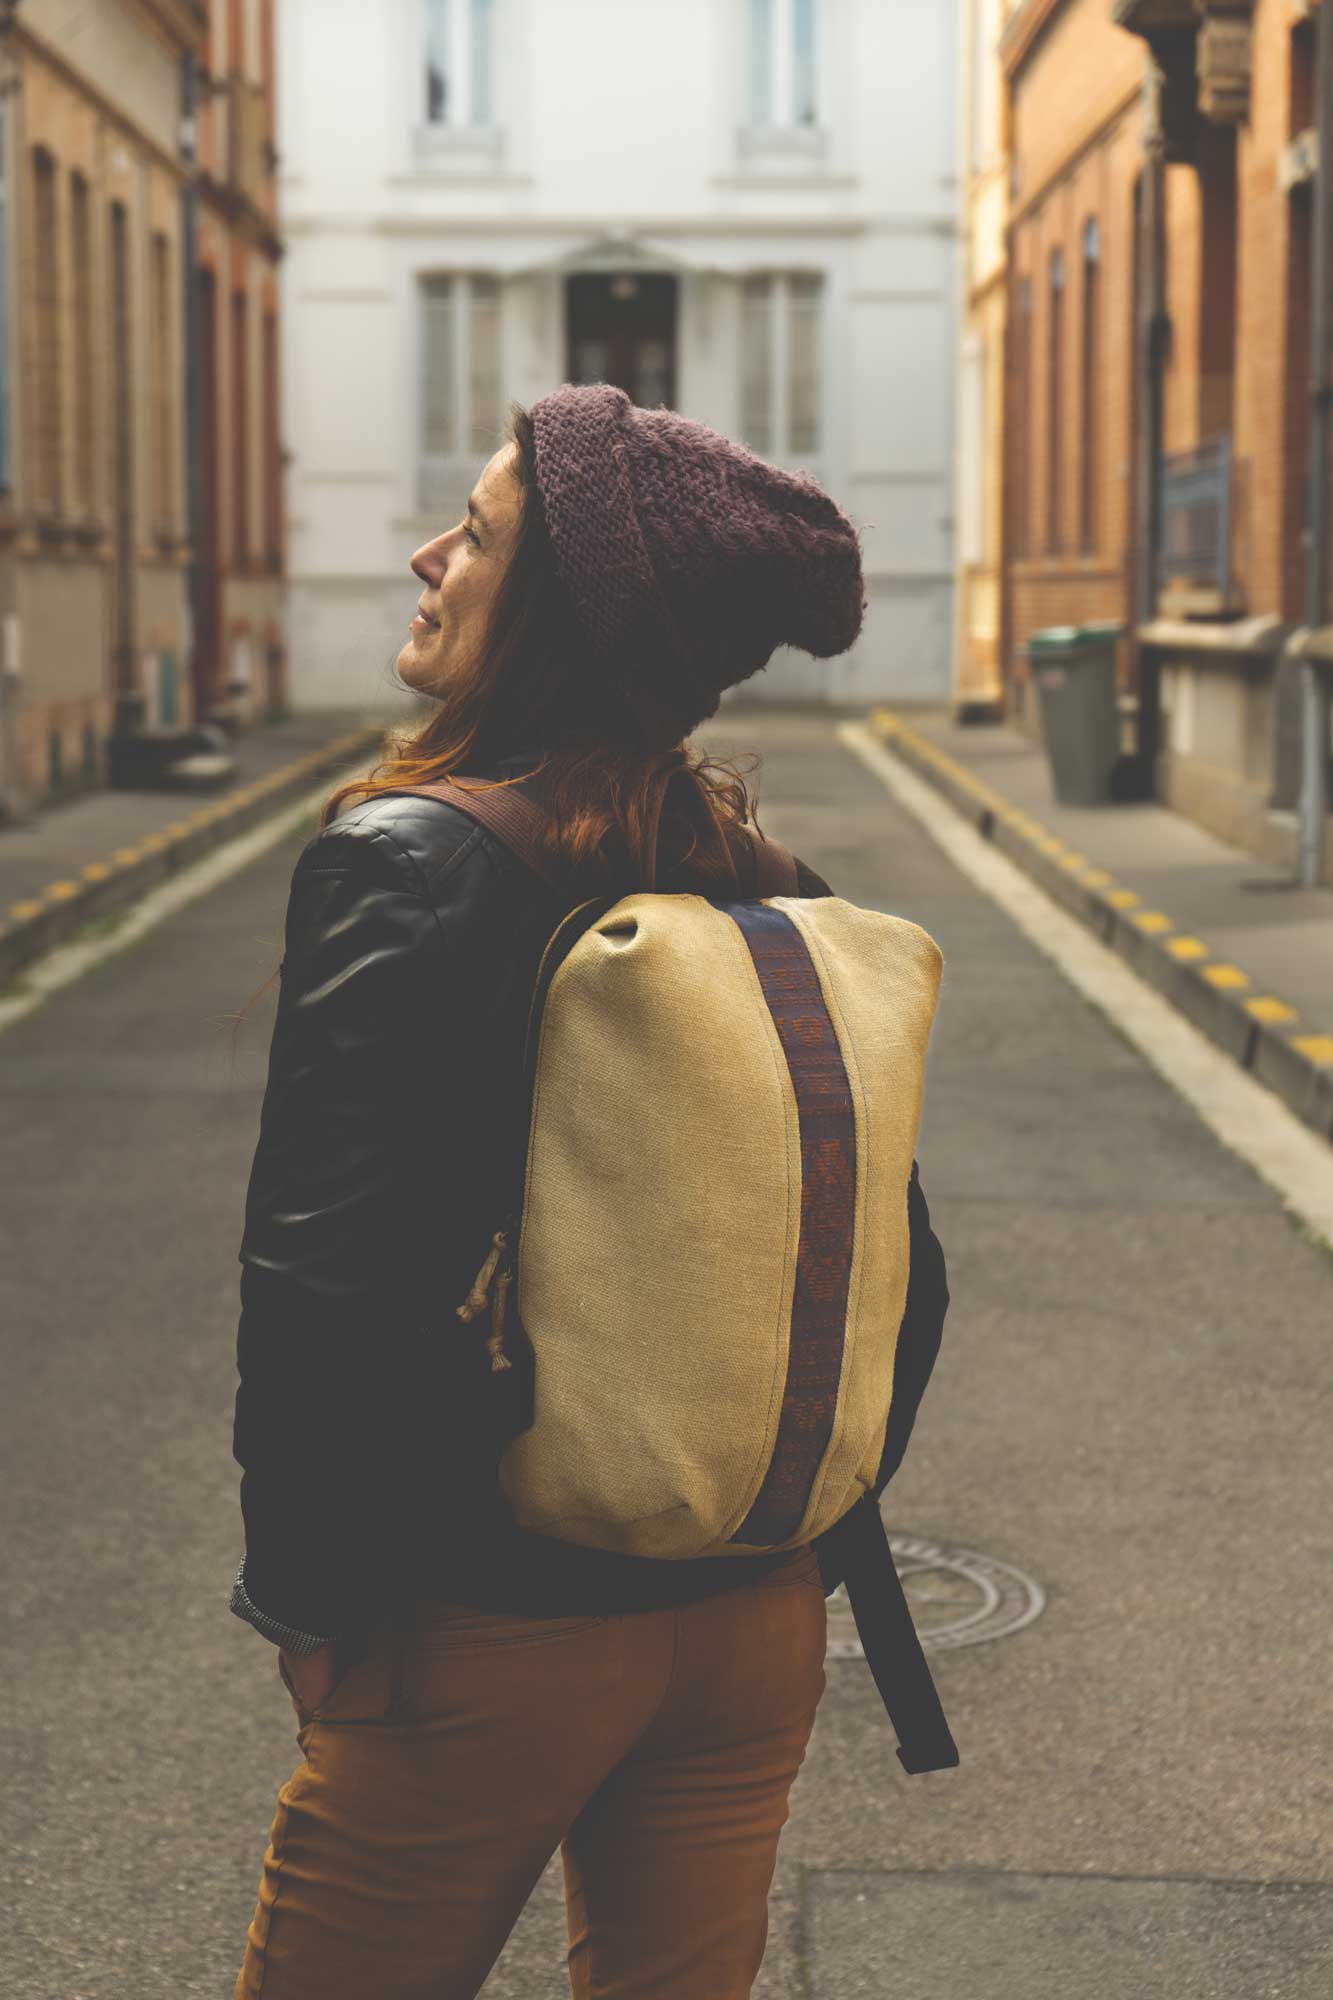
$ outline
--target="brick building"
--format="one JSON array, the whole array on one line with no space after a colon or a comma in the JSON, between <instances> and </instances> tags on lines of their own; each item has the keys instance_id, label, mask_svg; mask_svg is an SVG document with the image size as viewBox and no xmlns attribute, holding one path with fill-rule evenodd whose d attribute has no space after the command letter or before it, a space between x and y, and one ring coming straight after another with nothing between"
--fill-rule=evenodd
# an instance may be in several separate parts
<instances>
[{"instance_id":1,"label":"brick building","mask_svg":"<svg viewBox=\"0 0 1333 2000\"><path fill-rule=\"evenodd\" d=\"M126 745L171 751L193 724L224 707L243 720L281 699L281 551L270 117L271 39L260 0L195 0L0 0L0 810L0 817L104 781Z\"/></svg>"},{"instance_id":2,"label":"brick building","mask_svg":"<svg viewBox=\"0 0 1333 2000\"><path fill-rule=\"evenodd\" d=\"M1164 798L1226 838L1282 863L1294 859L1299 736L1298 669L1286 650L1306 611L1305 484L1309 472L1314 38L1315 4L1286 0L1025 0L1002 33L998 47L1007 85L1009 174L1002 651L1008 705L1032 729L1039 727L1022 648L1035 628L1104 619L1124 621L1122 684L1130 727Z\"/></svg>"}]
</instances>

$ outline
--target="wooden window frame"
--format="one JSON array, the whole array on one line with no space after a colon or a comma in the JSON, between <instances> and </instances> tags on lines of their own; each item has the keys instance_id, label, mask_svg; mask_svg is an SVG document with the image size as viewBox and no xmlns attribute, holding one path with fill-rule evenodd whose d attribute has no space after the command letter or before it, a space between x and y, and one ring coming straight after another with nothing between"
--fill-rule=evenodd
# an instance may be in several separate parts
<instances>
[{"instance_id":1,"label":"wooden window frame","mask_svg":"<svg viewBox=\"0 0 1333 2000\"><path fill-rule=\"evenodd\" d=\"M1095 554L1099 544L1102 423L1101 418L1101 318L1103 306L1101 231L1098 217L1087 217L1081 236L1081 253L1080 518L1080 548L1084 554Z\"/></svg>"},{"instance_id":2,"label":"wooden window frame","mask_svg":"<svg viewBox=\"0 0 1333 2000\"><path fill-rule=\"evenodd\" d=\"M1047 554L1058 557L1063 551L1064 480L1067 310L1067 286L1063 246L1056 246L1049 253L1047 272L1047 365L1046 538Z\"/></svg>"}]
</instances>

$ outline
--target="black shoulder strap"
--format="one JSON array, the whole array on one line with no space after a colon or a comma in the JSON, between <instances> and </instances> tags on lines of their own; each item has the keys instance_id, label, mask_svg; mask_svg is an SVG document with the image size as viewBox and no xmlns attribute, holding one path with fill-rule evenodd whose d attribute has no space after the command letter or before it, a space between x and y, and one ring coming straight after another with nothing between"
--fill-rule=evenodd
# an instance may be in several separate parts
<instances>
[{"instance_id":1,"label":"black shoulder strap","mask_svg":"<svg viewBox=\"0 0 1333 2000\"><path fill-rule=\"evenodd\" d=\"M838 1554L844 1563L844 1582L868 1666L899 1740L898 1759L910 1775L957 1766L961 1762L904 1595L875 1495L869 1492L828 1533L838 1539Z\"/></svg>"}]
</instances>

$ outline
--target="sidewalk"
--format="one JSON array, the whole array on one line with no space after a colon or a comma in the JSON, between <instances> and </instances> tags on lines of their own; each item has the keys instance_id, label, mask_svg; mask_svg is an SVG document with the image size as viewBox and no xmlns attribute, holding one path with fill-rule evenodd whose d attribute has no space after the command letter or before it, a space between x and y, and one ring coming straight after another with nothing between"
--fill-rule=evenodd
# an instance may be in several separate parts
<instances>
[{"instance_id":1,"label":"sidewalk","mask_svg":"<svg viewBox=\"0 0 1333 2000\"><path fill-rule=\"evenodd\" d=\"M880 708L870 724L890 750L943 794L1011 860L1021 867L1324 1137L1333 1137L1333 890L1300 888L1269 865L1210 836L1190 821L1155 802L1074 808L1055 802L1045 754L1018 731L1002 725L960 726L943 713L915 712L909 718Z\"/></svg>"},{"instance_id":2,"label":"sidewalk","mask_svg":"<svg viewBox=\"0 0 1333 2000\"><path fill-rule=\"evenodd\" d=\"M158 881L299 798L363 756L369 762L389 724L362 711L330 710L303 714L245 731L231 745L238 769L233 783L203 800L182 792L104 790L38 812L30 819L0 827L0 985L23 966L94 919L125 907Z\"/></svg>"}]
</instances>

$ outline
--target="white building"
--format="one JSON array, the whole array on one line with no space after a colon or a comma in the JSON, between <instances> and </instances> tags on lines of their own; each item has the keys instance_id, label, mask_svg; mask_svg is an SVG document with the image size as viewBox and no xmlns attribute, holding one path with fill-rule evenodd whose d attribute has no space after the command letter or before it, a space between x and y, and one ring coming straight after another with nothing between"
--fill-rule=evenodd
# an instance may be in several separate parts
<instances>
[{"instance_id":1,"label":"white building","mask_svg":"<svg viewBox=\"0 0 1333 2000\"><path fill-rule=\"evenodd\" d=\"M279 0L281 192L284 206L286 442L290 451L292 695L297 705L359 702L398 649L419 588L405 567L410 551L449 522L502 434L507 403L529 403L565 380L615 380L647 406L663 401L821 479L863 530L871 612L855 651L828 665L780 654L746 692L848 703L948 695L952 596L951 379L957 309L953 53L956 10L938 0Z\"/></svg>"}]
</instances>

